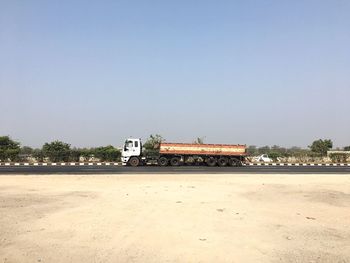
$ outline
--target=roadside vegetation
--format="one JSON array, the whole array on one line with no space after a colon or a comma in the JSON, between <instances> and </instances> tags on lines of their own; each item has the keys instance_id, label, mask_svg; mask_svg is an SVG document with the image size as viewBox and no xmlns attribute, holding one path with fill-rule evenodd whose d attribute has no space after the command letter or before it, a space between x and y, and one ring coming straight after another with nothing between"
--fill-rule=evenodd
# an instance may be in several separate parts
<instances>
[{"instance_id":1,"label":"roadside vegetation","mask_svg":"<svg viewBox=\"0 0 350 263\"><path fill-rule=\"evenodd\" d=\"M15 160L17 159L20 152L20 145L19 143L12 140L11 140L9 136L1 136L0 139L0 160L7 160L7 159L11 160Z\"/></svg>"},{"instance_id":2,"label":"roadside vegetation","mask_svg":"<svg viewBox=\"0 0 350 263\"><path fill-rule=\"evenodd\" d=\"M68 162L91 161L119 161L121 154L120 150L111 145L93 148L72 148L70 144L57 140L49 143L45 143L41 148L34 149L28 146L24 146L20 147L20 143L13 140L8 136L0 136L0 161L37 161L41 162L45 161L56 162Z\"/></svg>"},{"instance_id":3,"label":"roadside vegetation","mask_svg":"<svg viewBox=\"0 0 350 263\"><path fill-rule=\"evenodd\" d=\"M253 155L268 154L270 158L285 157L299 157L303 156L316 157L322 157L326 156L328 151L334 146L331 140L324 140L320 139L312 142L308 149L304 149L299 147L286 148L275 145L271 147L267 146L260 147L252 146L248 146L248 154Z\"/></svg>"},{"instance_id":4,"label":"roadside vegetation","mask_svg":"<svg viewBox=\"0 0 350 263\"><path fill-rule=\"evenodd\" d=\"M92 148L79 148L73 147L68 143L56 140L51 142L46 143L40 148L34 149L28 146L21 146L19 142L13 140L8 136L0 136L0 161L36 161L41 162L45 161L54 162L75 162L86 161L115 162L120 161L121 154L121 150L111 145ZM322 162L326 161L337 162L345 162L349 161L350 155L350 146L347 146L342 149L336 149L329 153L333 146L332 140L328 139L319 139L312 142L308 148L293 147L289 148L282 147L275 145L271 147L269 146L258 147L253 145L247 147L248 156L258 156L266 153L273 161L290 162ZM150 135L143 145L144 149L148 155L157 153L160 143L166 140L160 134ZM204 137L198 137L192 142L198 144L204 144Z\"/></svg>"},{"instance_id":5,"label":"roadside vegetation","mask_svg":"<svg viewBox=\"0 0 350 263\"><path fill-rule=\"evenodd\" d=\"M289 162L335 162L333 163L346 162L350 157L349 150L350 152L350 147L348 146L344 147L343 149L339 148L332 150L333 144L332 140L328 139L319 139L312 142L312 144L305 149L305 148L296 147L286 148L275 145L271 147L269 146L258 147L254 146L249 146L247 149L249 156L256 156L266 154L274 161Z\"/></svg>"}]
</instances>

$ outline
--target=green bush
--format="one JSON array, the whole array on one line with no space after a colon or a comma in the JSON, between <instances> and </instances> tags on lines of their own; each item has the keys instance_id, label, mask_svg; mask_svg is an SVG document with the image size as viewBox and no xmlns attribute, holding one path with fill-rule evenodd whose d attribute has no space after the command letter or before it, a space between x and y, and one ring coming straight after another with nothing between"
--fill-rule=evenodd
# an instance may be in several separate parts
<instances>
[{"instance_id":1,"label":"green bush","mask_svg":"<svg viewBox=\"0 0 350 263\"><path fill-rule=\"evenodd\" d=\"M121 154L120 150L119 150L114 147L110 145L108 146L95 148L92 152L93 152L94 157L100 159L100 161L104 162L105 161L120 161Z\"/></svg>"},{"instance_id":2,"label":"green bush","mask_svg":"<svg viewBox=\"0 0 350 263\"><path fill-rule=\"evenodd\" d=\"M50 143L45 143L42 148L42 151L45 157L47 157L53 162L59 162L63 161L64 162L68 162L70 157L70 144L65 143L60 141L54 141Z\"/></svg>"}]
</instances>

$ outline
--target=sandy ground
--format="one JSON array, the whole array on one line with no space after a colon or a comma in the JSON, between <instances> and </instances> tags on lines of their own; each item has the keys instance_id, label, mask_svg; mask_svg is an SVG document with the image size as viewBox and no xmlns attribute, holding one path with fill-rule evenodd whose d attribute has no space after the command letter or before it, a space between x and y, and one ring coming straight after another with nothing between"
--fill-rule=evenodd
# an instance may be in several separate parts
<instances>
[{"instance_id":1,"label":"sandy ground","mask_svg":"<svg viewBox=\"0 0 350 263\"><path fill-rule=\"evenodd\" d=\"M38 176L0 176L0 262L185 262L350 262L350 175L165 175L98 175L94 176L68 175L42 175Z\"/></svg>"}]
</instances>

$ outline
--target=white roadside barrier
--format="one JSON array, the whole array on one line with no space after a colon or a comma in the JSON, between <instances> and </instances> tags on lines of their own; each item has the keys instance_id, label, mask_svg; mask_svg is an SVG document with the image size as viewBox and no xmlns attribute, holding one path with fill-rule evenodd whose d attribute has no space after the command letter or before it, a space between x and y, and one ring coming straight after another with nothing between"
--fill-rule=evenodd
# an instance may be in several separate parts
<instances>
[{"instance_id":1,"label":"white roadside barrier","mask_svg":"<svg viewBox=\"0 0 350 263\"><path fill-rule=\"evenodd\" d=\"M32 163L26 162L0 162L0 166L95 166L93 165L102 166L113 166L111 165L117 166L121 166L121 163L117 162L85 162L87 163L80 162L74 163L76 162L62 162L58 163L54 162L36 162Z\"/></svg>"},{"instance_id":2,"label":"white roadside barrier","mask_svg":"<svg viewBox=\"0 0 350 263\"><path fill-rule=\"evenodd\" d=\"M122 162L35 162L31 163L27 162L0 162L0 166L122 166ZM350 163L266 163L261 162L257 163L244 163L243 166L273 166L271 167L280 166L324 166L328 167L335 166L350 166Z\"/></svg>"},{"instance_id":3,"label":"white roadside barrier","mask_svg":"<svg viewBox=\"0 0 350 263\"><path fill-rule=\"evenodd\" d=\"M245 163L247 164L243 164L243 166L328 166L326 167L333 166L350 166L350 163Z\"/></svg>"}]
</instances>

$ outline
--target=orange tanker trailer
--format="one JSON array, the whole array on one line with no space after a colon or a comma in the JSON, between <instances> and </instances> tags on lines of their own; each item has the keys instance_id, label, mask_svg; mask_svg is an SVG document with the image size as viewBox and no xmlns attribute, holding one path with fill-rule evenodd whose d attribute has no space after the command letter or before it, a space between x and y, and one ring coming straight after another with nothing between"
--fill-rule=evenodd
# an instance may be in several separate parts
<instances>
[{"instance_id":1,"label":"orange tanker trailer","mask_svg":"<svg viewBox=\"0 0 350 263\"><path fill-rule=\"evenodd\" d=\"M184 164L198 164L203 163L209 166L241 166L244 161L247 154L245 145L213 144L200 144L178 143L161 143L159 146L159 150L152 154L142 152L142 144L140 139L127 139L123 148L122 155L122 161L124 165L138 166L138 165L151 162L156 163L161 166L165 166L169 165L174 166L178 166Z\"/></svg>"},{"instance_id":2,"label":"orange tanker trailer","mask_svg":"<svg viewBox=\"0 0 350 263\"><path fill-rule=\"evenodd\" d=\"M207 165L212 166L218 165L220 166L224 166L228 165L237 166L241 165L243 160L246 155L246 146L244 145L213 144L199 144L177 143L161 143L159 150L160 157L159 158L159 164L161 165L169 162L170 164L175 166L180 164L181 161L186 162L186 159L202 159Z\"/></svg>"}]
</instances>

